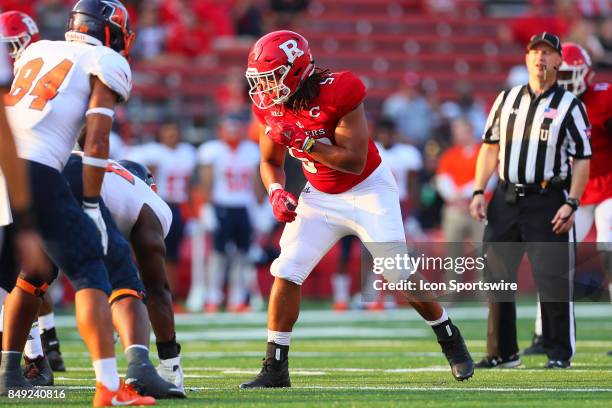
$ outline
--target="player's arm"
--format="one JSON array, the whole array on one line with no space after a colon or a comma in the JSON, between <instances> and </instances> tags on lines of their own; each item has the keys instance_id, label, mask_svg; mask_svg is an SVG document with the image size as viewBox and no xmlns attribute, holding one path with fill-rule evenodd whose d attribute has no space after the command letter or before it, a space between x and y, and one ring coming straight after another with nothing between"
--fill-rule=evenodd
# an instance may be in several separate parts
<instances>
[{"instance_id":1,"label":"player's arm","mask_svg":"<svg viewBox=\"0 0 612 408\"><path fill-rule=\"evenodd\" d=\"M335 130L335 136L336 146L316 142L309 154L317 161L329 167L339 171L355 174L361 174L365 167L367 157L368 143L368 137L369 139L365 110L362 103L355 109L344 116L339 121Z\"/></svg>"},{"instance_id":2,"label":"player's arm","mask_svg":"<svg viewBox=\"0 0 612 408\"><path fill-rule=\"evenodd\" d=\"M22 264L22 269L27 273L40 273L45 274L49 269L50 265L48 259L43 251L42 241L35 229L35 223L32 211L28 177L25 165L18 157L14 137L9 125L5 110L3 99L0 97L0 166L6 180L14 223L17 230L16 245L18 256Z\"/></svg>"},{"instance_id":3,"label":"player's arm","mask_svg":"<svg viewBox=\"0 0 612 408\"><path fill-rule=\"evenodd\" d=\"M162 226L153 209L145 204L142 208L130 235L130 240L147 294L148 301L147 306L151 323L157 339L171 339L173 335L172 329L174 325L172 299L165 267L166 248ZM162 330L168 331L166 334Z\"/></svg>"},{"instance_id":4,"label":"player's arm","mask_svg":"<svg viewBox=\"0 0 612 408\"><path fill-rule=\"evenodd\" d=\"M489 180L495 171L498 165L499 143L482 143L477 160L474 184L474 191L484 191ZM473 218L480 220L484 220L486 217L486 202L482 193L474 195L470 208L470 212Z\"/></svg>"},{"instance_id":5,"label":"player's arm","mask_svg":"<svg viewBox=\"0 0 612 408\"><path fill-rule=\"evenodd\" d=\"M92 91L86 115L86 133L84 145L83 170L83 207L87 215L91 217L100 232L102 245L106 254L108 239L105 224L99 209L100 193L109 158L109 137L112 127L115 105L118 100L118 95L108 87L96 76L92 76Z\"/></svg>"},{"instance_id":6,"label":"player's arm","mask_svg":"<svg viewBox=\"0 0 612 408\"><path fill-rule=\"evenodd\" d=\"M18 214L28 211L30 207L29 183L27 180L27 174L26 169L22 161L18 158L16 146L13 134L9 126L5 111L3 99L0 97L0 166L6 179L11 207L14 213Z\"/></svg>"},{"instance_id":7,"label":"player's arm","mask_svg":"<svg viewBox=\"0 0 612 408\"><path fill-rule=\"evenodd\" d=\"M209 164L201 165L199 171L200 181L205 202L209 202L212 196L213 185L214 181L213 173L213 166Z\"/></svg>"},{"instance_id":8,"label":"player's arm","mask_svg":"<svg viewBox=\"0 0 612 408\"><path fill-rule=\"evenodd\" d=\"M284 165L286 150L284 146L275 142L262 131L260 134L260 139L259 143L261 159L260 164L260 173L262 181L269 195L269 199L276 219L281 222L292 222L298 214L294 211L297 206L297 200L293 195L284 189L286 180L284 169Z\"/></svg>"}]
</instances>

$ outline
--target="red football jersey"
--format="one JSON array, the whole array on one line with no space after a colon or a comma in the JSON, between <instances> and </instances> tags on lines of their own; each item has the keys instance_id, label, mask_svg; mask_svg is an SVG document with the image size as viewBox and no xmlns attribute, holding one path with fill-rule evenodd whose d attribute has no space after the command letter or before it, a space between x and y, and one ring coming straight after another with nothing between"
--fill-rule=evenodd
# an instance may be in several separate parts
<instances>
[{"instance_id":1,"label":"red football jersey","mask_svg":"<svg viewBox=\"0 0 612 408\"><path fill-rule=\"evenodd\" d=\"M590 162L590 167L589 182L586 188L583 197L583 204L595 204L604 200L612 196L612 185L607 182L596 181L606 175L608 181L612 173L612 134L610 130L612 123L612 85L608 83L597 83L590 85L582 97L591 126L591 140L592 156Z\"/></svg>"},{"instance_id":2,"label":"red football jersey","mask_svg":"<svg viewBox=\"0 0 612 408\"><path fill-rule=\"evenodd\" d=\"M590 164L590 177L597 176L609 173L612 169L612 135L606 125L610 126L612 122L612 85L608 83L597 83L589 86L582 98L591 126L591 138L592 156Z\"/></svg>"},{"instance_id":3,"label":"red football jersey","mask_svg":"<svg viewBox=\"0 0 612 408\"><path fill-rule=\"evenodd\" d=\"M335 129L340 119L353 110L364 100L366 93L365 88L361 80L349 71L344 71L333 73L321 81L320 94L310 104L307 109L295 112L282 106L276 106L263 110L253 106L253 111L260 123L265 124L280 121L287 123L295 123L308 135L316 138L318 143L323 143L335 145ZM302 162L303 173L308 181L317 189L325 193L334 194L345 192L367 178L381 164L381 159L373 140L369 138L366 164L362 173L358 175L339 171L331 168L318 162L306 153L290 148L288 153Z\"/></svg>"}]
</instances>

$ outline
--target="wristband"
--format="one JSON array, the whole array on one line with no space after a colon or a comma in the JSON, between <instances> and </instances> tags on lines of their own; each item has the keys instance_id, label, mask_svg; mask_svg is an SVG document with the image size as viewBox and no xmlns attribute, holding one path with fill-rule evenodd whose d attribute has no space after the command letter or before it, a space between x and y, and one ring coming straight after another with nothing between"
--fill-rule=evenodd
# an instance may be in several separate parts
<instances>
[{"instance_id":1,"label":"wristband","mask_svg":"<svg viewBox=\"0 0 612 408\"><path fill-rule=\"evenodd\" d=\"M99 114L107 116L111 118L111 119L114 118L114 114L115 114L114 110L107 108L99 107L95 107L86 111L86 116L90 115L91 114Z\"/></svg>"},{"instance_id":2,"label":"wristband","mask_svg":"<svg viewBox=\"0 0 612 408\"><path fill-rule=\"evenodd\" d=\"M569 198L565 201L565 205L566 204L572 208L574 212L578 209L579 205L579 199Z\"/></svg>"},{"instance_id":3,"label":"wristband","mask_svg":"<svg viewBox=\"0 0 612 408\"><path fill-rule=\"evenodd\" d=\"M96 197L84 197L82 201L82 204L85 209L92 209L99 208L99 203L100 197L98 196L94 196Z\"/></svg>"},{"instance_id":4,"label":"wristband","mask_svg":"<svg viewBox=\"0 0 612 408\"><path fill-rule=\"evenodd\" d=\"M279 183L273 183L269 186L268 193L270 196L274 191L279 189L283 189L282 185Z\"/></svg>"},{"instance_id":5,"label":"wristband","mask_svg":"<svg viewBox=\"0 0 612 408\"><path fill-rule=\"evenodd\" d=\"M478 195L482 195L484 194L484 190L477 190L473 191L472 197L474 197Z\"/></svg>"},{"instance_id":6,"label":"wristband","mask_svg":"<svg viewBox=\"0 0 612 408\"><path fill-rule=\"evenodd\" d=\"M88 156L83 156L82 161L83 165L88 165L94 167L102 168L106 169L108 165L108 159L104 159Z\"/></svg>"},{"instance_id":7,"label":"wristband","mask_svg":"<svg viewBox=\"0 0 612 408\"><path fill-rule=\"evenodd\" d=\"M24 210L18 211L12 211L13 224L16 230L20 231L27 230L32 230L36 229L36 218L32 209L29 207Z\"/></svg>"}]
</instances>

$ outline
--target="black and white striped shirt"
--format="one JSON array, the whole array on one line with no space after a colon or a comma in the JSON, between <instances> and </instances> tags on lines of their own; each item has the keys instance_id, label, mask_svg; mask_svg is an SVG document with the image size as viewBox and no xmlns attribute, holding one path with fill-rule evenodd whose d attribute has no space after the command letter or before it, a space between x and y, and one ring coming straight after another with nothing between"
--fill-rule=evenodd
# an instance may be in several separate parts
<instances>
[{"instance_id":1,"label":"black and white striped shirt","mask_svg":"<svg viewBox=\"0 0 612 408\"><path fill-rule=\"evenodd\" d=\"M496 99L489 114L483 137L484 143L499 143L499 178L512 183L539 183L545 180L550 181L553 177L565 180L571 174L569 157L586 158L591 157L591 149L589 139L590 126L584 106L573 94L555 84L537 98L528 85L520 85L500 93Z\"/></svg>"}]
</instances>

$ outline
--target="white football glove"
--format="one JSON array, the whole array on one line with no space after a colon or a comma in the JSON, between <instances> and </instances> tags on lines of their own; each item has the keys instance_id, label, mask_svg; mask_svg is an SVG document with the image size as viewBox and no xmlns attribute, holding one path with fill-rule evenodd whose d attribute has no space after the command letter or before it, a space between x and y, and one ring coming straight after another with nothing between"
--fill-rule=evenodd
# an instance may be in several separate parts
<instances>
[{"instance_id":1,"label":"white football glove","mask_svg":"<svg viewBox=\"0 0 612 408\"><path fill-rule=\"evenodd\" d=\"M83 209L86 215L90 217L96 226L99 232L104 255L106 255L108 250L108 235L106 225L101 213L100 209L99 204L83 203Z\"/></svg>"}]
</instances>

